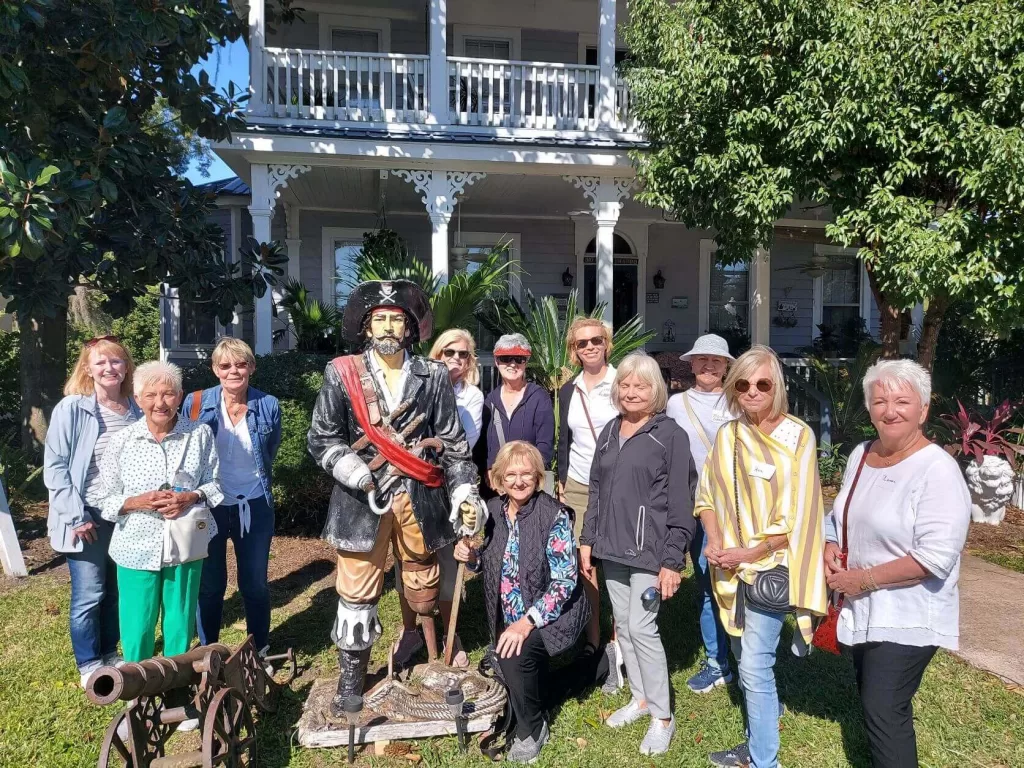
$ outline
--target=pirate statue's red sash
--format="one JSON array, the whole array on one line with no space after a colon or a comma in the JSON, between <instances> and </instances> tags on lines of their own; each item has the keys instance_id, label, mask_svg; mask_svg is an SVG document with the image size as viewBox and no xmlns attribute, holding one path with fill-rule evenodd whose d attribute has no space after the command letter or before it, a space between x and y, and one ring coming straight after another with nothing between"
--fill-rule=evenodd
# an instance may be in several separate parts
<instances>
[{"instance_id":1,"label":"pirate statue's red sash","mask_svg":"<svg viewBox=\"0 0 1024 768\"><path fill-rule=\"evenodd\" d=\"M377 419L371 419L369 406L364 393L360 368L365 372L365 366L360 355L337 357L333 363L348 394L356 420L369 441L392 466L403 474L429 487L435 488L443 485L444 477L442 469L414 455L392 440L387 433L374 423ZM374 401L372 405L376 409L378 404Z\"/></svg>"}]
</instances>

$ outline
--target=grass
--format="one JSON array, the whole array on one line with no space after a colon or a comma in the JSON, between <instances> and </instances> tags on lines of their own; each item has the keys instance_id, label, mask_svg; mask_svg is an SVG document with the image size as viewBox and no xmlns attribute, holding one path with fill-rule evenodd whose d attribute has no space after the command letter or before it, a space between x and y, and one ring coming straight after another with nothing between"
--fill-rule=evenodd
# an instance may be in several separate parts
<instances>
[{"instance_id":1,"label":"grass","mask_svg":"<svg viewBox=\"0 0 1024 768\"><path fill-rule=\"evenodd\" d=\"M1024 573L1024 555L1008 553L1000 553L981 551L973 553L985 560L994 564L1020 573Z\"/></svg>"},{"instance_id":2,"label":"grass","mask_svg":"<svg viewBox=\"0 0 1024 768\"><path fill-rule=\"evenodd\" d=\"M54 574L37 576L0 595L0 766L60 768L95 764L103 731L116 709L91 706L78 687L67 630L69 588L66 579ZM601 725L602 715L627 701L626 693L608 699L596 691L581 700L569 700L555 713L551 741L538 764L543 767L704 766L707 752L735 745L744 735L736 690L732 687L699 697L684 687L700 660L692 584L686 580L681 594L665 605L660 624L670 663L678 730L670 754L657 758L640 757L638 747L646 726L641 723L616 733ZM975 670L951 656L940 653L930 666L915 704L921 766L1004 768L1024 765L1024 699L991 676ZM273 648L295 647L306 669L282 698L279 711L258 721L260 766L309 768L345 764L343 750L304 750L293 744L293 729L313 679L336 674L336 659L328 637L335 607L330 561L315 560L273 583ZM851 666L847 660L818 653L803 661L781 650L777 673L788 712L782 722L782 765L815 768L870 765ZM489 762L478 754L459 755L453 738L422 741L418 746L423 766L483 766ZM467 610L461 635L474 660L479 658L486 642L478 610ZM233 644L244 640L239 595L228 599L223 641ZM386 634L393 636L398 620L397 598L389 588L380 607ZM407 760L363 757L364 766L408 766ZM483 604L478 582L469 584L468 606ZM375 650L377 661L383 661L383 642Z\"/></svg>"}]
</instances>

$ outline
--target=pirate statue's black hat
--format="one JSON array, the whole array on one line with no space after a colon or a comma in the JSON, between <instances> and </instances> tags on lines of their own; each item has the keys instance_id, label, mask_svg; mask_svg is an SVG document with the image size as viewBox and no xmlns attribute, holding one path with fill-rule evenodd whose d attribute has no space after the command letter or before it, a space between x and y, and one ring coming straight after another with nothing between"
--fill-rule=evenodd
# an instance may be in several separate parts
<instances>
[{"instance_id":1,"label":"pirate statue's black hat","mask_svg":"<svg viewBox=\"0 0 1024 768\"><path fill-rule=\"evenodd\" d=\"M361 283L352 290L344 312L343 327L344 338L347 342L360 347L366 340L363 333L364 323L371 311L380 307L397 307L404 311L410 321L411 340L413 344L422 339L428 339L432 336L433 318L428 297L418 285L410 281L401 279L392 281L369 281Z\"/></svg>"}]
</instances>

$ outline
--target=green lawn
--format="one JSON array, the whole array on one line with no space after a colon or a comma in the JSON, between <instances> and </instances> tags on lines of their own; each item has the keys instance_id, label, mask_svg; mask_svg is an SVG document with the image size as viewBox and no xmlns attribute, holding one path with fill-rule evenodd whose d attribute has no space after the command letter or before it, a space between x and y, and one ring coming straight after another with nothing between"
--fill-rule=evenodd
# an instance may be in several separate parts
<instances>
[{"instance_id":1,"label":"green lawn","mask_svg":"<svg viewBox=\"0 0 1024 768\"><path fill-rule=\"evenodd\" d=\"M67 630L69 588L65 576L40 575L0 595L0 766L86 766L95 763L104 728L115 710L90 705L78 687ZM735 688L696 697L683 684L699 662L692 585L686 580L682 592L665 606L661 624L670 662L679 729L670 754L659 758L642 758L637 751L646 726L642 724L614 733L600 724L602 713L626 702L625 693L610 699L595 691L582 701L568 701L555 714L552 741L542 755L540 766L704 766L708 751L734 745L743 735ZM916 703L921 766L943 766L1024 767L1024 698L993 678L943 653L931 664ZM282 698L280 710L258 723L261 766L319 766L344 764L343 751L309 751L293 746L293 728L312 680L337 668L328 637L335 607L328 561L319 560L274 583L273 648L294 647L307 668ZM806 768L870 765L849 661L819 653L804 661L786 653L780 659L778 674L788 712L782 722L782 765ZM461 757L453 739L423 741L418 747L425 766L486 765L479 754ZM462 638L478 659L485 640L477 611L468 610ZM396 628L397 600L390 588L382 602L382 620L389 635ZM240 616L239 597L229 598L226 622L237 622ZM362 758L364 764L409 766L405 759ZM242 641L244 632L236 623L221 639L230 644ZM469 604L476 607L482 601L478 584L470 584Z\"/></svg>"}]
</instances>

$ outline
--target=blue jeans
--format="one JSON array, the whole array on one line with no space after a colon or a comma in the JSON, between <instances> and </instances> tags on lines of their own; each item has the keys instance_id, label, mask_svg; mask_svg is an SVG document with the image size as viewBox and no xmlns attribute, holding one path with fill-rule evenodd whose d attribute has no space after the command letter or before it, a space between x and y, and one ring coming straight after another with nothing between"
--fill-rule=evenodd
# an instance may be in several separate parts
<instances>
[{"instance_id":1,"label":"blue jeans","mask_svg":"<svg viewBox=\"0 0 1024 768\"><path fill-rule=\"evenodd\" d=\"M721 623L712 589L710 569L704 551L707 544L707 537L702 525L698 519L697 528L690 549L690 553L696 579L700 587L697 597L701 635L706 652L708 666L727 674L729 669L728 656L729 650L728 637Z\"/></svg>"},{"instance_id":2,"label":"blue jeans","mask_svg":"<svg viewBox=\"0 0 1024 768\"><path fill-rule=\"evenodd\" d=\"M65 554L69 568L71 581L70 630L72 646L79 672L83 674L99 667L104 657L116 654L119 637L117 575L116 564L107 556L114 525L101 520L97 525L97 541L83 544L83 552Z\"/></svg>"},{"instance_id":3,"label":"blue jeans","mask_svg":"<svg viewBox=\"0 0 1024 768\"><path fill-rule=\"evenodd\" d=\"M748 746L750 751L752 768L778 768L780 705L774 671L777 651L786 614L765 613L752 608L748 604L745 611L742 637L731 637L732 649L738 663L740 684L743 691L747 718Z\"/></svg>"},{"instance_id":4,"label":"blue jeans","mask_svg":"<svg viewBox=\"0 0 1024 768\"><path fill-rule=\"evenodd\" d=\"M249 500L251 511L251 529L242 537L240 525L238 504L216 506L212 511L219 533L210 543L207 557L204 562L200 586L197 619L199 637L202 645L219 641L227 579L226 551L228 538L233 542L237 565L237 578L245 609L247 632L253 636L257 650L269 645L269 637L271 608L267 573L271 542L274 530L274 513L263 496Z\"/></svg>"}]
</instances>

